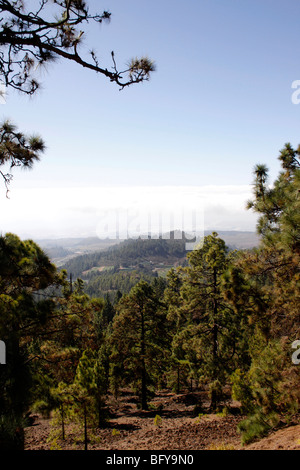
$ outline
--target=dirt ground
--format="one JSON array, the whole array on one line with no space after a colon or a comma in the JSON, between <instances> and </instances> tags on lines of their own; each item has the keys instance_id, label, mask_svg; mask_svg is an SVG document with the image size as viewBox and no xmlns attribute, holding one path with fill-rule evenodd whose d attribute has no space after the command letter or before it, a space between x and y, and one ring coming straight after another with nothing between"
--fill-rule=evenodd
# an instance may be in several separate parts
<instances>
[{"instance_id":1,"label":"dirt ground","mask_svg":"<svg viewBox=\"0 0 300 470\"><path fill-rule=\"evenodd\" d=\"M195 409L196 404L202 402L205 409L205 400L200 392L177 395L163 390L152 401L149 411L138 410L136 397L127 392L117 400L112 399L110 403L111 416L106 427L95 430L89 430L89 439L88 450L220 450L300 450L300 425L293 426L276 431L269 436L248 446L241 447L241 437L237 429L237 424L244 418L237 414L228 414L224 416L216 414L208 414L200 415ZM60 439L60 428L53 428L51 420L36 416L33 425L25 429L25 450L80 450L84 448L83 439L83 430L73 425L66 425L65 440ZM231 404L233 411L238 409L235 404Z\"/></svg>"}]
</instances>

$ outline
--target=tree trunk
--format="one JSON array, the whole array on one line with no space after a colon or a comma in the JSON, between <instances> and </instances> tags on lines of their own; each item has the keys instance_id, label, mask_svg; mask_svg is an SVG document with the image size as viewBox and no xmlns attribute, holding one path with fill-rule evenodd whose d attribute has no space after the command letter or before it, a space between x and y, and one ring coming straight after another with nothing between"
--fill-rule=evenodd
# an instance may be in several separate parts
<instances>
[{"instance_id":1,"label":"tree trunk","mask_svg":"<svg viewBox=\"0 0 300 470\"><path fill-rule=\"evenodd\" d=\"M84 450L88 450L88 444L87 427L87 416L86 405L84 405Z\"/></svg>"},{"instance_id":2,"label":"tree trunk","mask_svg":"<svg viewBox=\"0 0 300 470\"><path fill-rule=\"evenodd\" d=\"M143 411L148 409L147 400L147 393L146 376L145 355L145 333L144 316L143 307L141 310L141 318L142 322L141 333L141 344L142 366L142 376L141 378L142 382L141 387L141 395L142 393L141 400L142 407Z\"/></svg>"},{"instance_id":3,"label":"tree trunk","mask_svg":"<svg viewBox=\"0 0 300 470\"><path fill-rule=\"evenodd\" d=\"M213 328L213 376L212 378L214 382L217 377L217 367L218 345L218 327L216 323L216 319L218 311L217 290L217 272L215 267L213 270L213 287L214 291L213 306L213 319L214 323ZM210 407L212 411L215 411L217 407L217 393L214 387L211 394L211 403Z\"/></svg>"},{"instance_id":4,"label":"tree trunk","mask_svg":"<svg viewBox=\"0 0 300 470\"><path fill-rule=\"evenodd\" d=\"M180 366L178 363L177 370L177 394L179 394L180 390Z\"/></svg>"},{"instance_id":5,"label":"tree trunk","mask_svg":"<svg viewBox=\"0 0 300 470\"><path fill-rule=\"evenodd\" d=\"M62 440L65 440L65 433L64 418L64 407L62 403L61 406L61 415L62 431Z\"/></svg>"}]
</instances>

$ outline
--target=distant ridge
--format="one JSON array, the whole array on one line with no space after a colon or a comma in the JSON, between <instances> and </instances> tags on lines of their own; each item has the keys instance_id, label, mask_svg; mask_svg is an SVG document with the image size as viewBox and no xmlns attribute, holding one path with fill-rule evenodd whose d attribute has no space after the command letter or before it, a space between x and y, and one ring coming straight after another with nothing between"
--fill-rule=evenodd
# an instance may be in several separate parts
<instances>
[{"instance_id":1,"label":"distant ridge","mask_svg":"<svg viewBox=\"0 0 300 470\"><path fill-rule=\"evenodd\" d=\"M61 259L58 267L67 271L68 275L72 274L72 279L81 278L84 282L86 293L93 297L103 297L108 294L113 300L118 292L127 292L141 279L150 281L156 278L165 278L170 269L188 265L186 242L192 242L192 236L176 231L163 234L159 237L142 237L120 241L115 239L114 244L109 246L107 240L104 248L92 251L97 245L94 240L88 239L86 245L84 239L79 241L71 240L72 248L69 241L66 247L77 250L79 246L85 250L81 253L76 251L73 255ZM253 232L219 231L218 235L223 238L229 249L250 249L258 244L259 238ZM204 236L213 232L205 231Z\"/></svg>"},{"instance_id":2,"label":"distant ridge","mask_svg":"<svg viewBox=\"0 0 300 470\"><path fill-rule=\"evenodd\" d=\"M227 231L215 230L221 238L225 241L226 245L232 249L250 249L258 246L260 242L260 238L256 232L246 231ZM211 234L214 230L204 231L204 235Z\"/></svg>"},{"instance_id":3,"label":"distant ridge","mask_svg":"<svg viewBox=\"0 0 300 470\"><path fill-rule=\"evenodd\" d=\"M51 259L57 266L61 266L71 259L78 256L107 250L111 247L124 243L124 240L105 238L107 239L100 239L97 237L68 237L70 238L47 239L39 239L35 240L46 252ZM205 236L210 234L214 231L222 238L230 249L250 249L259 245L259 237L255 232L247 231L237 231L206 230L204 233ZM183 243L181 232L175 231L176 232L171 232L170 237L171 240L178 237Z\"/></svg>"}]
</instances>

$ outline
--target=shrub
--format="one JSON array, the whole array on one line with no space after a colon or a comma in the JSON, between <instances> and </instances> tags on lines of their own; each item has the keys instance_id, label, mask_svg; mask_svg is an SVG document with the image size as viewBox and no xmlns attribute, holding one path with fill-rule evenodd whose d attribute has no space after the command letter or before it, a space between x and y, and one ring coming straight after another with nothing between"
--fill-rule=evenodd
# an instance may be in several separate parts
<instances>
[{"instance_id":1,"label":"shrub","mask_svg":"<svg viewBox=\"0 0 300 470\"><path fill-rule=\"evenodd\" d=\"M248 418L239 423L238 428L242 435L241 441L243 446L249 444L255 440L265 437L270 431L272 429L277 425L279 421L279 416L275 413L271 413L265 416L261 410L257 410L257 412Z\"/></svg>"},{"instance_id":2,"label":"shrub","mask_svg":"<svg viewBox=\"0 0 300 470\"><path fill-rule=\"evenodd\" d=\"M162 419L160 415L156 415L154 419L154 424L155 426L160 427L162 424Z\"/></svg>"}]
</instances>

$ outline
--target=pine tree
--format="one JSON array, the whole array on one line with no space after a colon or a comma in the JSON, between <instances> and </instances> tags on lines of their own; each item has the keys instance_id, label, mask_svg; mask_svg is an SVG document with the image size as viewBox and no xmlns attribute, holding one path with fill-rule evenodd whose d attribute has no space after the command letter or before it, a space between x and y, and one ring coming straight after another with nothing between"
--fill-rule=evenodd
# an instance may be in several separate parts
<instances>
[{"instance_id":1,"label":"pine tree","mask_svg":"<svg viewBox=\"0 0 300 470\"><path fill-rule=\"evenodd\" d=\"M191 252L188 256L189 266L183 269L181 293L182 303L180 307L181 315L185 319L185 323L177 335L177 345L181 343L181 349L185 351L185 357L189 362L194 370L194 376L199 376L209 384L211 392L211 401L210 408L215 411L219 401L222 397L222 388L232 371L239 352L238 342L242 332L240 328L241 324L241 317L226 300L223 291L223 277L229 267L231 259L224 241L215 232L204 238L203 246Z\"/></svg>"},{"instance_id":2,"label":"pine tree","mask_svg":"<svg viewBox=\"0 0 300 470\"><path fill-rule=\"evenodd\" d=\"M197 380L198 376L198 372L197 359L194 354L193 344L188 344L189 340L188 335L191 330L186 327L189 320L182 308L183 302L182 292L183 276L183 272L182 268L172 269L167 273L167 284L164 293L164 301L168 308L167 317L170 323L170 330L172 339L171 346L171 354L169 358L169 368L168 373L169 383L176 392L179 393L182 385L187 385L188 380L192 381L193 378Z\"/></svg>"},{"instance_id":3,"label":"pine tree","mask_svg":"<svg viewBox=\"0 0 300 470\"><path fill-rule=\"evenodd\" d=\"M164 371L165 351L166 343L168 340L168 326L164 309L155 295L151 286L146 281L140 281L130 292L128 295L122 297L117 308L117 313L113 321L111 339L112 355L111 355L113 378L120 380L120 374L124 383L133 384L138 387L142 409L146 410L148 406L149 387L151 383L159 381Z\"/></svg>"},{"instance_id":4,"label":"pine tree","mask_svg":"<svg viewBox=\"0 0 300 470\"><path fill-rule=\"evenodd\" d=\"M65 430L66 421L70 414L70 410L72 402L71 396L70 396L67 383L60 382L56 387L51 389L51 397L54 402L52 406L54 409L58 411L59 418L61 426L61 440L65 440L66 435Z\"/></svg>"},{"instance_id":5,"label":"pine tree","mask_svg":"<svg viewBox=\"0 0 300 470\"><path fill-rule=\"evenodd\" d=\"M16 235L7 234L0 237L0 337L6 346L7 358L6 365L0 368L0 438L7 428L6 422L14 423L19 430L19 436L16 440L16 432L11 434L11 445L23 447L23 436L24 418L29 409L33 394L33 386L37 365L37 361L41 353L41 343L49 317L53 314L55 307L54 301L47 296L40 296L47 287L59 284L61 278L57 273L56 268L37 244L30 240L22 241Z\"/></svg>"},{"instance_id":6,"label":"pine tree","mask_svg":"<svg viewBox=\"0 0 300 470\"><path fill-rule=\"evenodd\" d=\"M254 170L254 199L247 202L247 208L259 214L257 229L258 233L263 236L263 244L271 246L277 245L277 248L284 248L300 254L300 230L299 201L300 177L300 146L295 151L290 144L286 144L280 153L278 158L281 163L282 169L274 183L270 188L268 184L268 168L264 165L257 165Z\"/></svg>"},{"instance_id":7,"label":"pine tree","mask_svg":"<svg viewBox=\"0 0 300 470\"><path fill-rule=\"evenodd\" d=\"M74 415L83 421L84 435L84 449L88 450L88 432L89 424L95 425L94 421L95 411L98 416L98 425L104 422L104 413L105 378L105 373L103 365L101 364L98 352L88 349L83 352L77 367L75 378L73 384L69 386L68 391L73 398L73 407Z\"/></svg>"},{"instance_id":8,"label":"pine tree","mask_svg":"<svg viewBox=\"0 0 300 470\"><path fill-rule=\"evenodd\" d=\"M231 281L236 277L240 282L227 282L227 300L236 308L244 308L248 315L251 334L249 338L249 348L250 364L242 370L237 370L233 377L234 387L248 412L248 418L242 425L244 439L248 441L270 430L280 421L285 422L292 410L299 408L299 372L291 360L293 341L299 338L300 329L299 314L300 291L299 287L300 243L299 195L300 187L300 146L296 151L287 143L279 155L282 169L271 187L268 183L268 169L263 165L257 165L254 171L254 198L247 206L259 215L257 229L261 237L260 247L249 253L243 253L237 257L231 272Z\"/></svg>"},{"instance_id":9,"label":"pine tree","mask_svg":"<svg viewBox=\"0 0 300 470\"><path fill-rule=\"evenodd\" d=\"M19 167L28 169L32 168L33 164L40 159L41 154L45 151L45 144L39 136L26 136L17 130L16 126L7 120L0 125L0 166L8 166L8 173L0 170L0 174L3 178L6 189L6 193L8 196L9 189L9 185L13 177L11 172L14 167Z\"/></svg>"}]
</instances>

